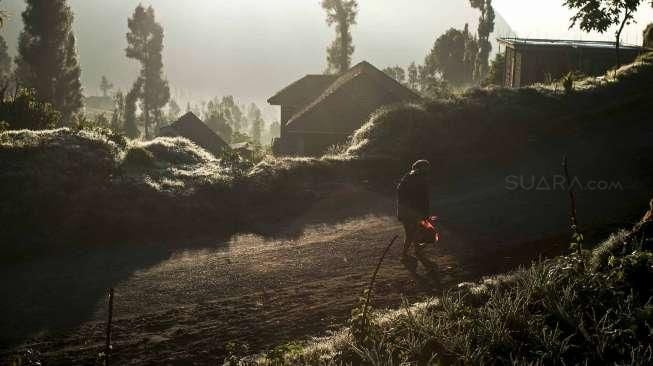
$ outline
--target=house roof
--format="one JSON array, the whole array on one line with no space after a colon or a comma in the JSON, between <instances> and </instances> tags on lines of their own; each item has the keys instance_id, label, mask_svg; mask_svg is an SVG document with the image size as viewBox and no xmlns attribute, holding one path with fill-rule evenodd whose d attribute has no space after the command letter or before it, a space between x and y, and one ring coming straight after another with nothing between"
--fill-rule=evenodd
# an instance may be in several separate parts
<instances>
[{"instance_id":1,"label":"house roof","mask_svg":"<svg viewBox=\"0 0 653 366\"><path fill-rule=\"evenodd\" d=\"M188 112L175 122L161 129L161 134L171 136L179 136L187 138L203 148L216 155L225 150L229 150L230 148L228 144L219 136L214 132L192 112Z\"/></svg>"},{"instance_id":2,"label":"house roof","mask_svg":"<svg viewBox=\"0 0 653 366\"><path fill-rule=\"evenodd\" d=\"M267 100L272 105L279 105L283 104L304 106L316 98L328 87L332 84L337 77L337 75L307 75L289 85Z\"/></svg>"},{"instance_id":3,"label":"house roof","mask_svg":"<svg viewBox=\"0 0 653 366\"><path fill-rule=\"evenodd\" d=\"M382 90L397 100L409 100L420 99L421 97L369 63L365 61L363 61L341 74L319 96L304 108L290 118L286 125L296 127L302 124L311 113L316 112L327 104L341 90L345 88L363 76L368 76L375 84L376 88Z\"/></svg>"},{"instance_id":4,"label":"house roof","mask_svg":"<svg viewBox=\"0 0 653 366\"><path fill-rule=\"evenodd\" d=\"M616 45L616 42L604 41L593 41L571 40L541 39L513 38L497 38L498 42L507 45L515 47L538 47L555 48L559 47L574 48L613 49ZM621 49L641 50L640 46L625 44L621 44Z\"/></svg>"}]
</instances>

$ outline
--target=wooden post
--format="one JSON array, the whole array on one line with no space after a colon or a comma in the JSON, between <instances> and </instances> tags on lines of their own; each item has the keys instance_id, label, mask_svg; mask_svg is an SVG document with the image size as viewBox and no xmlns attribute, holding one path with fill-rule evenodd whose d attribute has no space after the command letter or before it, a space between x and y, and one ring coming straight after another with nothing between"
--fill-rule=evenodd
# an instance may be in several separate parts
<instances>
[{"instance_id":1,"label":"wooden post","mask_svg":"<svg viewBox=\"0 0 653 366\"><path fill-rule=\"evenodd\" d=\"M110 355L112 348L111 342L111 338L112 334L111 335L112 328L111 330L112 323L113 311L114 289L110 287L108 294L108 316L106 328L106 333L105 356L105 360L104 365L107 366L110 364Z\"/></svg>"}]
</instances>

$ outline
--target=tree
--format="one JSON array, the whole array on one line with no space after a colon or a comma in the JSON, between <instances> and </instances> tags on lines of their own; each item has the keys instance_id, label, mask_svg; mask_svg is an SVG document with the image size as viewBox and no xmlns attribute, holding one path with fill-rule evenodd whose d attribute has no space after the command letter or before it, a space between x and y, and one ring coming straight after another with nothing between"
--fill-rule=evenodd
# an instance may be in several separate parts
<instances>
[{"instance_id":1,"label":"tree","mask_svg":"<svg viewBox=\"0 0 653 366\"><path fill-rule=\"evenodd\" d=\"M268 133L269 135L269 140L271 141L275 138L281 137L280 136L280 134L281 126L279 121L275 121L270 124Z\"/></svg>"},{"instance_id":2,"label":"tree","mask_svg":"<svg viewBox=\"0 0 653 366\"><path fill-rule=\"evenodd\" d=\"M131 138L137 138L141 135L137 125L137 114L136 116L138 98L141 92L142 85L142 81L139 77L132 87L132 88L125 98L124 121L124 127L126 135Z\"/></svg>"},{"instance_id":3,"label":"tree","mask_svg":"<svg viewBox=\"0 0 653 366\"><path fill-rule=\"evenodd\" d=\"M478 81L482 80L485 76L489 66L489 56L492 49L492 45L490 41L490 36L494 30L495 26L495 13L492 4L492 0L470 0L470 3L473 8L477 9L482 13L480 14L477 34L478 38L478 52L476 57L474 73L474 79Z\"/></svg>"},{"instance_id":4,"label":"tree","mask_svg":"<svg viewBox=\"0 0 653 366\"><path fill-rule=\"evenodd\" d=\"M462 31L451 28L444 34L437 38L432 49L425 59L425 63L423 69L423 78L427 84L433 80L440 79L444 80L453 85L462 85L473 81L475 55L474 51L477 47L476 39L468 32L467 27Z\"/></svg>"},{"instance_id":5,"label":"tree","mask_svg":"<svg viewBox=\"0 0 653 366\"><path fill-rule=\"evenodd\" d=\"M212 130L230 144L232 138L233 130L229 124L222 108L222 104L218 98L215 98L207 103L205 107L206 108L203 114L205 124Z\"/></svg>"},{"instance_id":6,"label":"tree","mask_svg":"<svg viewBox=\"0 0 653 366\"><path fill-rule=\"evenodd\" d=\"M170 89L167 81L163 76L163 65L162 56L164 35L162 26L156 22L154 9L150 6L146 9L141 5L136 7L132 17L128 19L127 43L126 54L128 58L135 59L141 63L141 69L139 77L141 88L138 93L141 102L142 116L145 127L145 137L150 139L150 124L155 121L155 129L159 129L163 114L161 110L168 102L170 98Z\"/></svg>"},{"instance_id":7,"label":"tree","mask_svg":"<svg viewBox=\"0 0 653 366\"><path fill-rule=\"evenodd\" d=\"M179 116L181 113L181 108L176 101L176 100L171 98L168 104L168 114L167 119L170 121L176 121Z\"/></svg>"},{"instance_id":8,"label":"tree","mask_svg":"<svg viewBox=\"0 0 653 366\"><path fill-rule=\"evenodd\" d=\"M349 69L351 64L351 59L355 49L353 45L353 41L351 33L351 27L356 24L356 18L358 10L358 4L356 0L322 0L322 8L326 11L327 15L326 21L329 26L336 24L336 38L333 42L327 49L327 72L332 73L341 73Z\"/></svg>"},{"instance_id":9,"label":"tree","mask_svg":"<svg viewBox=\"0 0 653 366\"><path fill-rule=\"evenodd\" d=\"M653 49L653 23L652 23L648 25L644 31L643 36L643 47L651 49Z\"/></svg>"},{"instance_id":10,"label":"tree","mask_svg":"<svg viewBox=\"0 0 653 366\"><path fill-rule=\"evenodd\" d=\"M405 84L406 80L406 73L404 69L402 67L398 66L393 66L395 67L387 67L382 71L397 81L402 84Z\"/></svg>"},{"instance_id":11,"label":"tree","mask_svg":"<svg viewBox=\"0 0 653 366\"><path fill-rule=\"evenodd\" d=\"M418 68L415 62L412 62L408 67L407 69L408 73L408 87L416 91L419 87L419 73Z\"/></svg>"},{"instance_id":12,"label":"tree","mask_svg":"<svg viewBox=\"0 0 653 366\"><path fill-rule=\"evenodd\" d=\"M75 40L72 29L73 17L72 11L65 0L26 0L27 5L25 10L22 14L24 29L19 36L18 53L16 60L16 75L18 82L21 86L34 89L39 100L50 103L58 110L62 112L64 120L69 120L72 114L78 111L81 106L82 91L79 79L81 72L77 58L77 52L75 48Z\"/></svg>"},{"instance_id":13,"label":"tree","mask_svg":"<svg viewBox=\"0 0 653 366\"><path fill-rule=\"evenodd\" d=\"M485 85L496 85L500 86L503 85L505 77L505 56L501 53L497 53L494 59L491 63L488 73L483 83Z\"/></svg>"},{"instance_id":14,"label":"tree","mask_svg":"<svg viewBox=\"0 0 653 366\"><path fill-rule=\"evenodd\" d=\"M643 0L565 0L564 5L577 13L570 19L571 23L570 28L579 25L582 30L587 32L596 31L603 33L609 29L613 25L618 27L615 33L616 43L615 47L616 51L616 65L620 67L620 45L621 35L624 28L633 21L634 15Z\"/></svg>"},{"instance_id":15,"label":"tree","mask_svg":"<svg viewBox=\"0 0 653 366\"><path fill-rule=\"evenodd\" d=\"M255 143L261 143L261 139L264 122L262 117L262 113L255 103L251 103L248 109L247 118L249 121L251 127L250 131L250 135L252 139Z\"/></svg>"},{"instance_id":16,"label":"tree","mask_svg":"<svg viewBox=\"0 0 653 366\"><path fill-rule=\"evenodd\" d=\"M62 113L65 118L70 118L72 115L83 107L83 101L81 79L81 69L79 65L76 46L76 40L74 35L70 33L66 44L65 73L60 76L61 80L56 86L55 93L55 104Z\"/></svg>"},{"instance_id":17,"label":"tree","mask_svg":"<svg viewBox=\"0 0 653 366\"><path fill-rule=\"evenodd\" d=\"M8 53L8 47L4 37L0 36L0 82L3 87L7 83L10 78L11 68L11 64L12 60Z\"/></svg>"},{"instance_id":18,"label":"tree","mask_svg":"<svg viewBox=\"0 0 653 366\"><path fill-rule=\"evenodd\" d=\"M103 97L107 97L110 90L111 91L113 89L114 85L108 81L108 79L103 75L101 79L100 85L100 89L102 92Z\"/></svg>"},{"instance_id":19,"label":"tree","mask_svg":"<svg viewBox=\"0 0 653 366\"><path fill-rule=\"evenodd\" d=\"M126 104L125 101L125 97L122 91L118 90L115 94L113 99L114 101L114 108L111 120L111 128L114 132L118 132L123 133L125 126L124 118L125 120L125 108Z\"/></svg>"}]
</instances>

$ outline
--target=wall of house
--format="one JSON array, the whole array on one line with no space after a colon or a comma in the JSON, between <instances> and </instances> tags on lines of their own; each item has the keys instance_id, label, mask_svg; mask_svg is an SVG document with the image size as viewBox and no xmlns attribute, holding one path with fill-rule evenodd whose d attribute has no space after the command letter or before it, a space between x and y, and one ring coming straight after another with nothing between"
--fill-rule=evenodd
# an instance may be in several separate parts
<instances>
[{"instance_id":1,"label":"wall of house","mask_svg":"<svg viewBox=\"0 0 653 366\"><path fill-rule=\"evenodd\" d=\"M517 87L530 85L540 82L546 82L559 79L570 71L578 71L586 75L596 76L604 74L607 70L614 66L616 61L616 53L615 49L594 48L546 47L533 47L512 49L507 47L506 52L506 73L504 85L508 87ZM622 49L620 55L622 64L631 63L639 54L639 50Z\"/></svg>"}]
</instances>

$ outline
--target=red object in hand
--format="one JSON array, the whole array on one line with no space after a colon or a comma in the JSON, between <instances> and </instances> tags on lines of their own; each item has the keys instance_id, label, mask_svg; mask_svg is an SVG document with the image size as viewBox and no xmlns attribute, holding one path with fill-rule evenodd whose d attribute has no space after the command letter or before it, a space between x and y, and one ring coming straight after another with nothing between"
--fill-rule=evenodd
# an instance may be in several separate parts
<instances>
[{"instance_id":1,"label":"red object in hand","mask_svg":"<svg viewBox=\"0 0 653 366\"><path fill-rule=\"evenodd\" d=\"M437 220L437 216L433 216L420 222L420 229L419 242L426 243L435 243L439 242L440 237L438 232L434 225Z\"/></svg>"}]
</instances>

